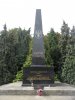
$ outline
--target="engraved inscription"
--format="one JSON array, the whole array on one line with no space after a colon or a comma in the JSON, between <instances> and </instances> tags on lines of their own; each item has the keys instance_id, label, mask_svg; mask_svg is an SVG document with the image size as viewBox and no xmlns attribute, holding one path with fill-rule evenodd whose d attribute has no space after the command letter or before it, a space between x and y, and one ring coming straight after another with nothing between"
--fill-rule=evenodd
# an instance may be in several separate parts
<instances>
[{"instance_id":1,"label":"engraved inscription","mask_svg":"<svg viewBox=\"0 0 75 100\"><path fill-rule=\"evenodd\" d=\"M28 76L27 80L50 80L49 74L48 73L47 75L48 71L31 71L29 77Z\"/></svg>"},{"instance_id":2,"label":"engraved inscription","mask_svg":"<svg viewBox=\"0 0 75 100\"><path fill-rule=\"evenodd\" d=\"M49 76L45 76L37 75L33 75L35 76L30 76L26 79L29 80L50 80Z\"/></svg>"}]
</instances>

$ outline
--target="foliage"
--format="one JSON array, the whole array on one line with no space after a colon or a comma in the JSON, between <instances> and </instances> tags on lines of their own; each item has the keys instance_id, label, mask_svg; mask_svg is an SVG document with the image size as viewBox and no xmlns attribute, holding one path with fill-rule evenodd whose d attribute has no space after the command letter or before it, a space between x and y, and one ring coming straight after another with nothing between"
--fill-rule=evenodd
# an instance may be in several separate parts
<instances>
[{"instance_id":1,"label":"foliage","mask_svg":"<svg viewBox=\"0 0 75 100\"><path fill-rule=\"evenodd\" d=\"M0 37L0 85L8 83L14 81L12 80L16 77L16 73L21 70L22 67L24 62L26 59L28 53L29 47L29 43L31 38L30 35L30 29L27 30L23 29L23 30L20 28L15 28L8 31L7 32L7 27L5 23L4 28L0 33L1 34Z\"/></svg>"},{"instance_id":2,"label":"foliage","mask_svg":"<svg viewBox=\"0 0 75 100\"><path fill-rule=\"evenodd\" d=\"M65 82L70 84L74 84L75 86L75 30L74 26L70 32L70 27L69 29L68 24L65 23L67 22L63 22L63 24L61 28L61 34L55 32L54 29L50 29L52 30L44 37L45 43L45 53L47 64L51 64L49 65L53 64L55 71L55 75L54 80L58 80L59 77L60 81Z\"/></svg>"},{"instance_id":3,"label":"foliage","mask_svg":"<svg viewBox=\"0 0 75 100\"><path fill-rule=\"evenodd\" d=\"M72 39L72 41L70 40L71 42L67 45L66 49L67 49L66 57L64 63L63 63L63 67L62 67L62 78L64 82L70 83L70 84L74 84L75 85L75 42L74 43L72 42L74 40ZM71 37L72 38L72 37ZM72 44L71 44L72 43Z\"/></svg>"},{"instance_id":4,"label":"foliage","mask_svg":"<svg viewBox=\"0 0 75 100\"><path fill-rule=\"evenodd\" d=\"M44 40L45 42L45 54L46 58L45 56L47 64L47 65L51 65L52 66L53 64L55 72L57 72L59 64L59 63L61 56L59 45L59 41L60 35L59 33L55 33L54 31L55 30L51 28L51 30L47 35L47 37L46 35Z\"/></svg>"},{"instance_id":5,"label":"foliage","mask_svg":"<svg viewBox=\"0 0 75 100\"><path fill-rule=\"evenodd\" d=\"M22 81L23 77L23 70L21 70L17 72L16 77L13 81L14 82L18 81Z\"/></svg>"},{"instance_id":6,"label":"foliage","mask_svg":"<svg viewBox=\"0 0 75 100\"><path fill-rule=\"evenodd\" d=\"M67 26L69 25L65 23L67 22L63 21L63 24L61 28L61 32L63 35L68 34L69 34L70 30L71 29Z\"/></svg>"},{"instance_id":7,"label":"foliage","mask_svg":"<svg viewBox=\"0 0 75 100\"><path fill-rule=\"evenodd\" d=\"M23 79L23 67L30 67L32 59L32 39L29 44L29 51L25 61L23 65L23 66L20 71L17 72L16 77L13 81L13 82L20 81Z\"/></svg>"},{"instance_id":8,"label":"foliage","mask_svg":"<svg viewBox=\"0 0 75 100\"><path fill-rule=\"evenodd\" d=\"M54 76L54 81L59 81L58 76L56 73Z\"/></svg>"},{"instance_id":9,"label":"foliage","mask_svg":"<svg viewBox=\"0 0 75 100\"><path fill-rule=\"evenodd\" d=\"M61 56L62 54L60 63L61 67L61 70L59 74L59 76L61 80L62 81L70 84L74 84L75 86L75 33L74 35L75 31L74 27L72 28L74 29L72 29L70 34L68 34L70 30L69 29L68 24L63 24L63 29L64 31L61 30L62 33L61 36L59 43L59 44L61 51ZM68 32L66 31L68 28Z\"/></svg>"},{"instance_id":10,"label":"foliage","mask_svg":"<svg viewBox=\"0 0 75 100\"><path fill-rule=\"evenodd\" d=\"M27 56L26 60L23 65L23 67L30 67L30 66L32 62L32 40L29 47L29 52Z\"/></svg>"},{"instance_id":11,"label":"foliage","mask_svg":"<svg viewBox=\"0 0 75 100\"><path fill-rule=\"evenodd\" d=\"M45 59L46 65L51 66L49 65L53 64L53 62L50 55L49 54L49 45L48 40L48 36L45 35L44 37L44 41L45 51Z\"/></svg>"}]
</instances>

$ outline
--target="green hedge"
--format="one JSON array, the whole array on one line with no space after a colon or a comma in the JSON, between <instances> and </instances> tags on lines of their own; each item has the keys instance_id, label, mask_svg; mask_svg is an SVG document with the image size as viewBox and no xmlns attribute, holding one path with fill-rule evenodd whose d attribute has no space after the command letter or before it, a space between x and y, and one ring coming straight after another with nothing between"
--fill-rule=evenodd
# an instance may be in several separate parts
<instances>
[{"instance_id":1,"label":"green hedge","mask_svg":"<svg viewBox=\"0 0 75 100\"><path fill-rule=\"evenodd\" d=\"M32 59L32 42L31 40L29 47L29 52L27 56L26 60L23 65L22 70L17 73L16 77L13 81L13 82L20 81L23 79L23 67L30 67Z\"/></svg>"}]
</instances>

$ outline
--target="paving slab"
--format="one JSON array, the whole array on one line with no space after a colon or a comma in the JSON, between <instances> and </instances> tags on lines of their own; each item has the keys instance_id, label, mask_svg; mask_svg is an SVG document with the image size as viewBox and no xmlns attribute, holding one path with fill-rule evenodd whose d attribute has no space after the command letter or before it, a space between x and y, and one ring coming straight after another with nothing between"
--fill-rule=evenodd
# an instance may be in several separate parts
<instances>
[{"instance_id":1,"label":"paving slab","mask_svg":"<svg viewBox=\"0 0 75 100\"><path fill-rule=\"evenodd\" d=\"M19 96L10 96L12 95L8 96L10 95L7 96L3 95L5 96L0 96L0 100L75 100L75 96L21 96L23 95Z\"/></svg>"}]
</instances>

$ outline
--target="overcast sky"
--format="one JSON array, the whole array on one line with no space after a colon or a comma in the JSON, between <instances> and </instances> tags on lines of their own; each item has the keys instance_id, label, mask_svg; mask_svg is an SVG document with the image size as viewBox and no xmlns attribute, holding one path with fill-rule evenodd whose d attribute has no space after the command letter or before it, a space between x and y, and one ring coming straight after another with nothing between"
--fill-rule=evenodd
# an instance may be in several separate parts
<instances>
[{"instance_id":1,"label":"overcast sky","mask_svg":"<svg viewBox=\"0 0 75 100\"><path fill-rule=\"evenodd\" d=\"M43 30L44 34L45 34L49 31L52 26L55 30L56 31L60 32L60 30L63 20L65 20L72 29L73 24L74 26L75 24L75 0L0 0L0 32L3 28L3 26L6 22L7 26L7 28L10 29L15 27L19 27L29 29L27 28L31 27L31 34L33 34L34 30L35 14L36 9L40 9L42 10L42 14Z\"/></svg>"}]
</instances>

